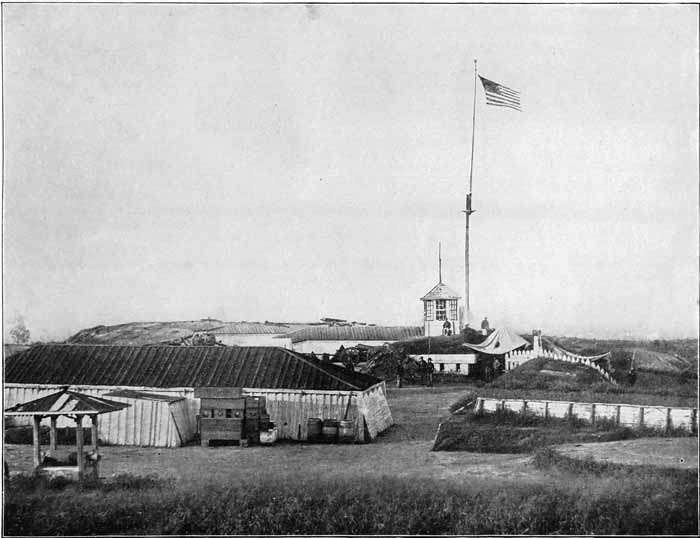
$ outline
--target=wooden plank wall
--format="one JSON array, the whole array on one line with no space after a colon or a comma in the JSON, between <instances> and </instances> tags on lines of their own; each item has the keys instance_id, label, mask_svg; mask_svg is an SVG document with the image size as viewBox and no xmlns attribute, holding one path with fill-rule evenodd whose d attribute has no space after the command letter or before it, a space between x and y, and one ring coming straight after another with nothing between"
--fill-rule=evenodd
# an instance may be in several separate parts
<instances>
[{"instance_id":1,"label":"wooden plank wall","mask_svg":"<svg viewBox=\"0 0 700 538\"><path fill-rule=\"evenodd\" d=\"M307 419L312 418L331 419L342 420L345 413L351 393L347 392L323 392L319 391L307 392L296 392L282 391L278 392L264 391L257 391L253 389L244 389L244 395L265 397L267 411L278 430L278 439L306 440L308 436ZM353 397L348 414L348 420L354 420L357 414L357 409Z\"/></svg>"},{"instance_id":2,"label":"wooden plank wall","mask_svg":"<svg viewBox=\"0 0 700 538\"><path fill-rule=\"evenodd\" d=\"M74 391L127 403L131 406L116 412L100 415L98 434L100 439L111 444L137 446L176 447L181 445L180 435L176 426L174 416L181 420L185 435L193 436L195 428L191 404L185 402L181 404L174 402L192 417L187 419L177 406L173 414L171 404L166 401L113 397L105 395L119 387L99 388L80 388L72 387ZM5 408L41 397L57 392L57 387L48 388L24 386L22 387L4 387ZM75 422L70 418L62 416L57 419L57 427L75 427ZM16 417L16 424L28 424L31 419L27 417Z\"/></svg>"},{"instance_id":3,"label":"wooden plank wall","mask_svg":"<svg viewBox=\"0 0 700 538\"><path fill-rule=\"evenodd\" d=\"M357 399L357 405L359 413L364 416L367 426L371 438L375 438L379 433L390 427L394 423L388 403L386 399L384 382L358 394Z\"/></svg>"},{"instance_id":4,"label":"wooden plank wall","mask_svg":"<svg viewBox=\"0 0 700 538\"><path fill-rule=\"evenodd\" d=\"M677 408L658 406L643 406L627 404L595 403L537 400L503 399L478 397L474 408L486 412L493 412L499 409L506 409L518 412L526 411L537 415L564 418L571 416L588 421L604 419L616 421L622 426L633 427L643 427L659 429L676 428L697 432L698 424L697 408Z\"/></svg>"}]
</instances>

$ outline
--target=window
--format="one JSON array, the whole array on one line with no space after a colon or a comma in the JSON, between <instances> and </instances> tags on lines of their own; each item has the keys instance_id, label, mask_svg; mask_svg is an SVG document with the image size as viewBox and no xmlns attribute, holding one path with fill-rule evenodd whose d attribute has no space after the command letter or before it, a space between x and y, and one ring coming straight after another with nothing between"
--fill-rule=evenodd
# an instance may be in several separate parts
<instances>
[{"instance_id":1,"label":"window","mask_svg":"<svg viewBox=\"0 0 700 538\"><path fill-rule=\"evenodd\" d=\"M457 300L450 300L449 303L450 308L449 315L449 319L456 320L458 316L457 311Z\"/></svg>"},{"instance_id":2,"label":"window","mask_svg":"<svg viewBox=\"0 0 700 538\"><path fill-rule=\"evenodd\" d=\"M425 316L427 321L431 321L434 320L434 302L432 301L425 301L424 304L425 312Z\"/></svg>"},{"instance_id":3,"label":"window","mask_svg":"<svg viewBox=\"0 0 700 538\"><path fill-rule=\"evenodd\" d=\"M455 371L459 372L461 369L461 364L457 363L455 366Z\"/></svg>"},{"instance_id":4,"label":"window","mask_svg":"<svg viewBox=\"0 0 700 538\"><path fill-rule=\"evenodd\" d=\"M445 370L445 365L444 363L440 363L439 366L439 371L442 372Z\"/></svg>"},{"instance_id":5,"label":"window","mask_svg":"<svg viewBox=\"0 0 700 538\"><path fill-rule=\"evenodd\" d=\"M435 300L436 306L436 320L447 320L446 309L446 300L442 299Z\"/></svg>"},{"instance_id":6,"label":"window","mask_svg":"<svg viewBox=\"0 0 700 538\"><path fill-rule=\"evenodd\" d=\"M226 418L232 418L232 409L226 409Z\"/></svg>"}]
</instances>

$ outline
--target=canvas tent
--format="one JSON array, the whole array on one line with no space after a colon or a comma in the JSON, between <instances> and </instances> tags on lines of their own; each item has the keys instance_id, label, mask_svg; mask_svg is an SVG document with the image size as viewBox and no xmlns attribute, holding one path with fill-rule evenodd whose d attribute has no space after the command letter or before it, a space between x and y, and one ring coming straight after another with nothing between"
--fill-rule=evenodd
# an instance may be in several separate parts
<instances>
[{"instance_id":1,"label":"canvas tent","mask_svg":"<svg viewBox=\"0 0 700 538\"><path fill-rule=\"evenodd\" d=\"M517 349L520 349L530 344L526 340L511 330L505 327L501 327L495 329L481 344L473 344L463 343L464 346L480 353L492 355L502 355Z\"/></svg>"},{"instance_id":2,"label":"canvas tent","mask_svg":"<svg viewBox=\"0 0 700 538\"><path fill-rule=\"evenodd\" d=\"M194 397L194 387L241 387L245 395L264 396L271 419L277 425L280 438L306 440L308 418L355 419L357 436L367 433L370 438L394 424L386 399L384 382L374 377L340 368L286 349L266 347L186 346L112 346L53 344L36 346L5 360L4 396L6 407L44 396L67 384L75 391L128 403L131 407L113 414L100 425L100 437L116 444L151 446L178 446L193 439L200 401Z\"/></svg>"}]
</instances>

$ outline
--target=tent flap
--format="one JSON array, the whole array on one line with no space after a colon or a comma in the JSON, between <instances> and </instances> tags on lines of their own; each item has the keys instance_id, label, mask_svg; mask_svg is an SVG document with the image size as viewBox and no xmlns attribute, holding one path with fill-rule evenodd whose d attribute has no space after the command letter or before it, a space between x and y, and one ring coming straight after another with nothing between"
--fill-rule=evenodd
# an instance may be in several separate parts
<instances>
[{"instance_id":1,"label":"tent flap","mask_svg":"<svg viewBox=\"0 0 700 538\"><path fill-rule=\"evenodd\" d=\"M504 354L523 347L530 344L526 340L506 327L497 328L480 344L472 344L464 343L463 345L478 352L486 354L499 355Z\"/></svg>"}]
</instances>

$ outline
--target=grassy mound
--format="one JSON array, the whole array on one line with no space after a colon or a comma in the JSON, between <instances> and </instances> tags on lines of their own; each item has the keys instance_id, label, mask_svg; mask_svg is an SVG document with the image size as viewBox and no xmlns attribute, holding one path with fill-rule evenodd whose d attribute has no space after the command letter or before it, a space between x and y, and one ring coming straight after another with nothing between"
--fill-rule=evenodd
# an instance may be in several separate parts
<instances>
[{"instance_id":1,"label":"grassy mound","mask_svg":"<svg viewBox=\"0 0 700 538\"><path fill-rule=\"evenodd\" d=\"M546 446L567 443L602 442L651 437L667 437L692 436L692 433L680 429L667 432L648 429L633 429L616 426L612 421L602 420L593 425L579 419L546 418L529 414L522 414L507 410L501 410L491 413L478 413L470 410L465 413L453 416L441 424L439 433L434 443L433 450L442 451L461 451L495 453L527 453Z\"/></svg>"},{"instance_id":2,"label":"grassy mound","mask_svg":"<svg viewBox=\"0 0 700 538\"><path fill-rule=\"evenodd\" d=\"M697 407L697 378L686 375L639 371L634 385L628 384L626 380L613 385L605 380L595 370L581 365L549 359L534 359L502 375L478 391L479 396L501 398L512 398L610 403L625 403L635 405L654 405L678 407Z\"/></svg>"}]
</instances>

